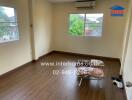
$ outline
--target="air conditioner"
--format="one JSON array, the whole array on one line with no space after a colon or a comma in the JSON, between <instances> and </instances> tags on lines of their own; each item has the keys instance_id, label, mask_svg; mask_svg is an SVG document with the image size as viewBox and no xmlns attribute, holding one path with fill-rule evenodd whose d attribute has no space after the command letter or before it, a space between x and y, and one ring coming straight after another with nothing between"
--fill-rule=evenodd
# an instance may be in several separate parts
<instances>
[{"instance_id":1,"label":"air conditioner","mask_svg":"<svg viewBox=\"0 0 132 100\"><path fill-rule=\"evenodd\" d=\"M76 1L75 3L75 7L78 8L95 8L96 2L96 0L79 0L81 1Z\"/></svg>"}]
</instances>

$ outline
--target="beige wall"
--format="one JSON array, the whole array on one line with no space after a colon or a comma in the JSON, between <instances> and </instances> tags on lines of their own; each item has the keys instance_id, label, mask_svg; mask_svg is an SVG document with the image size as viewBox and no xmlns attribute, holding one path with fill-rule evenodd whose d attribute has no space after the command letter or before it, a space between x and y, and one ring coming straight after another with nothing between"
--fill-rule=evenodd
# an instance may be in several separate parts
<instances>
[{"instance_id":1,"label":"beige wall","mask_svg":"<svg viewBox=\"0 0 132 100\"><path fill-rule=\"evenodd\" d=\"M32 7L29 7L28 0L0 0L0 4L2 5L15 7L17 12L18 17L18 21L20 34L20 39L21 40L12 42L1 44L0 45L0 75L1 75L18 67L34 59L38 59L41 56L51 51L51 44L52 20L52 11L51 13L52 8L50 3L45 0L33 0L33 4ZM34 25L34 29L32 30L35 32L31 32L30 27L30 19L29 15L31 14L33 15L33 19L32 21ZM33 10L30 9L30 11L29 10L29 8L33 8ZM31 11L33 12L29 13Z\"/></svg>"},{"instance_id":2,"label":"beige wall","mask_svg":"<svg viewBox=\"0 0 132 100\"><path fill-rule=\"evenodd\" d=\"M97 4L96 9L92 10L83 11L79 11L74 7L74 3L58 3L54 4L53 9L53 26L54 44L54 49L56 50L70 52L85 54L95 55L108 57L121 58L122 48L123 38L125 27L126 19L126 15L123 17L112 17L110 14L110 9L112 6L117 4L120 5L125 6L123 7L127 8L127 4L126 0L117 0L117 3L116 0L99 0L101 1L97 1ZM104 24L102 37L99 38L95 37L75 37L68 35L68 14L71 13L75 13L77 12L98 13L104 13Z\"/></svg>"},{"instance_id":3,"label":"beige wall","mask_svg":"<svg viewBox=\"0 0 132 100\"><path fill-rule=\"evenodd\" d=\"M42 56L47 53L51 51L52 47L51 48L52 34L51 36L52 30L52 5L48 2L46 1L48 0L33 0L33 19L34 31L35 51L35 59L37 59L41 56Z\"/></svg>"},{"instance_id":4,"label":"beige wall","mask_svg":"<svg viewBox=\"0 0 132 100\"><path fill-rule=\"evenodd\" d=\"M27 0L0 0L0 4L2 5L15 7L17 12L18 17L19 29L20 35L20 39L19 41L15 41L13 42L0 44L0 75L5 73L13 69L15 69L15 68L28 62L31 61L31 46L30 39L29 24L28 7L28 5Z\"/></svg>"}]
</instances>

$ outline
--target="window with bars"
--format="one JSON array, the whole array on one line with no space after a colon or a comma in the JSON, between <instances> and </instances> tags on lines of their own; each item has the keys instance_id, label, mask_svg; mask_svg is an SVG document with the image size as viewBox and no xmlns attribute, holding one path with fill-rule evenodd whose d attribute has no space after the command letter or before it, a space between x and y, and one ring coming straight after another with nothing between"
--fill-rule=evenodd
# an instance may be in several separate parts
<instances>
[{"instance_id":1,"label":"window with bars","mask_svg":"<svg viewBox=\"0 0 132 100\"><path fill-rule=\"evenodd\" d=\"M70 14L69 19L70 23L69 21L69 34L73 36L94 36L98 37L102 36L103 20L103 14L101 13L97 13L99 14Z\"/></svg>"}]
</instances>

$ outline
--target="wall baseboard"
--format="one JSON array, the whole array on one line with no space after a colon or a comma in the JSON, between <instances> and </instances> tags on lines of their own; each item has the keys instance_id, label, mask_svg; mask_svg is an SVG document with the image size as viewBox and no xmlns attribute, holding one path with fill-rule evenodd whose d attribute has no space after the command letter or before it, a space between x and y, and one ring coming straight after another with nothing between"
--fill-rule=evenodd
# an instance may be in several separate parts
<instances>
[{"instance_id":1,"label":"wall baseboard","mask_svg":"<svg viewBox=\"0 0 132 100\"><path fill-rule=\"evenodd\" d=\"M25 67L31 63L33 63L33 61L29 61L31 62L28 62L20 66L19 66L16 68L5 73L1 75L0 74L0 79L3 78L4 78L10 74L11 74L17 71L17 70L21 70L24 66Z\"/></svg>"},{"instance_id":2,"label":"wall baseboard","mask_svg":"<svg viewBox=\"0 0 132 100\"><path fill-rule=\"evenodd\" d=\"M113 58L100 56L89 55L83 54L74 53L61 51L54 51L56 50L52 51L40 57L39 58L38 60L34 60L27 63L21 66L17 67L17 68L6 73L2 75L0 75L0 79L6 78L8 76L13 73L19 71L17 70L21 70L25 67L29 67L27 66L33 63L36 63L36 61L40 60L50 55L50 54L57 53L66 54L78 56L85 57L93 58L94 60L94 58L97 59L109 60L116 61L121 61L117 58ZM124 90L126 100L127 100L127 96L126 91L124 86L123 92ZM123 82L124 84L124 79Z\"/></svg>"},{"instance_id":3,"label":"wall baseboard","mask_svg":"<svg viewBox=\"0 0 132 100\"><path fill-rule=\"evenodd\" d=\"M28 65L32 63L36 63L34 62L38 61L43 58L51 54L56 53L68 54L77 56L86 57L94 59L100 59L105 60L118 61L120 64L120 59L118 58L113 58L100 56L90 55L85 54L73 53L71 52L59 51L54 50L40 57L38 58L40 59L34 60L33 60L23 65L18 67L13 70L10 71L2 75L0 75L0 79L1 78L5 77L12 73L16 72L17 70L21 70L22 68L27 66Z\"/></svg>"},{"instance_id":4,"label":"wall baseboard","mask_svg":"<svg viewBox=\"0 0 132 100\"><path fill-rule=\"evenodd\" d=\"M83 54L75 53L71 52L59 51L53 50L52 53L55 52L53 53L58 53L67 54L79 56L92 58L93 59L99 59L106 60L119 61L117 62L121 63L119 58L106 57L93 55Z\"/></svg>"},{"instance_id":5,"label":"wall baseboard","mask_svg":"<svg viewBox=\"0 0 132 100\"><path fill-rule=\"evenodd\" d=\"M40 57L38 58L40 59L34 60L33 60L22 65L17 67L17 68L14 69L5 73L1 75L0 74L0 79L2 78L6 78L4 77L9 76L9 74L11 74L19 70L21 70L28 65L32 64L30 63L36 63L34 62L38 61L44 57L48 56L50 54L54 52L52 51Z\"/></svg>"},{"instance_id":6,"label":"wall baseboard","mask_svg":"<svg viewBox=\"0 0 132 100\"><path fill-rule=\"evenodd\" d=\"M53 51L50 51L50 52L42 56L40 56L38 60L39 60L53 53Z\"/></svg>"}]
</instances>

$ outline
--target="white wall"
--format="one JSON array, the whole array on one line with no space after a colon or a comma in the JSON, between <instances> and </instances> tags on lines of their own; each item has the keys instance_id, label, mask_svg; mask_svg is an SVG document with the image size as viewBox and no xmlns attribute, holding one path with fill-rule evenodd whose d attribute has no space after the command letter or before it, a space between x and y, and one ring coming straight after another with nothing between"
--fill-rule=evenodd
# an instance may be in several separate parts
<instances>
[{"instance_id":1,"label":"white wall","mask_svg":"<svg viewBox=\"0 0 132 100\"><path fill-rule=\"evenodd\" d=\"M52 49L51 45L52 37L51 32L52 34L52 5L46 0L33 0L33 20L34 32L35 52L35 59L37 59L41 56L42 56L47 53L51 51Z\"/></svg>"},{"instance_id":2,"label":"white wall","mask_svg":"<svg viewBox=\"0 0 132 100\"><path fill-rule=\"evenodd\" d=\"M124 81L126 83L128 81L132 82L132 65L131 67L132 63L132 51L131 53L132 49L132 19L131 21L132 17L132 1L130 1L129 4L129 9L127 22L126 31L124 37L123 51L122 58L122 64L121 73L123 73ZM132 100L132 88L129 88L125 87L126 89L127 96L128 100Z\"/></svg>"},{"instance_id":3,"label":"white wall","mask_svg":"<svg viewBox=\"0 0 132 100\"><path fill-rule=\"evenodd\" d=\"M15 7L17 12L18 17L19 29L20 35L20 39L19 41L15 41L13 42L0 44L0 75L5 73L11 70L32 60L31 57L31 45L30 47L31 43L30 40L29 23L28 8L28 4L27 0L0 0L0 4L3 5L8 6Z\"/></svg>"},{"instance_id":4,"label":"white wall","mask_svg":"<svg viewBox=\"0 0 132 100\"><path fill-rule=\"evenodd\" d=\"M132 82L132 25L131 27L130 36L129 37L128 46L127 50L126 55L124 66L124 70L123 75L125 83L126 82L128 81ZM132 86L131 88L127 88L126 86L126 91L128 99L128 100L132 100Z\"/></svg>"},{"instance_id":5,"label":"white wall","mask_svg":"<svg viewBox=\"0 0 132 100\"><path fill-rule=\"evenodd\" d=\"M132 1L130 1L128 6L130 7L128 7L127 20L125 28L125 32L123 40L123 46L122 53L121 66L122 64L120 72L122 74L123 73L124 63L126 55L127 48L128 46L128 42L130 33L132 22L131 23L132 13Z\"/></svg>"},{"instance_id":6,"label":"white wall","mask_svg":"<svg viewBox=\"0 0 132 100\"><path fill-rule=\"evenodd\" d=\"M125 29L126 17L126 13L124 17L112 17L110 14L110 9L112 6L117 4L120 5L125 6L123 7L127 8L127 4L126 0L99 0L101 1L97 1L97 4L96 9L92 10L79 11L74 7L74 3L57 3L53 5L53 25L54 45L54 49L56 50L70 52L85 54L102 56L106 57L121 58L122 48L123 38ZM75 13L78 12L97 13L104 13L104 24L102 37L98 38L94 37L73 37L69 35L68 34L68 14L71 13Z\"/></svg>"}]
</instances>

